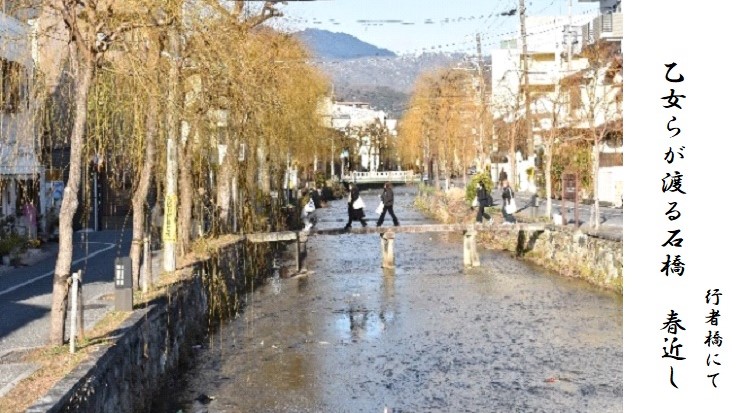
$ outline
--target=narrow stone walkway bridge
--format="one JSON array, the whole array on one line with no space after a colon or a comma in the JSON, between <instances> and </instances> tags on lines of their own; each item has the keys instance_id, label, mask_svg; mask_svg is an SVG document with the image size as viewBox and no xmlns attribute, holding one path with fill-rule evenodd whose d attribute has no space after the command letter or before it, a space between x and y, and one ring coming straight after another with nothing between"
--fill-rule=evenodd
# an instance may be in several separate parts
<instances>
[{"instance_id":1,"label":"narrow stone walkway bridge","mask_svg":"<svg viewBox=\"0 0 745 413\"><path fill-rule=\"evenodd\" d=\"M371 225L364 227L350 228L312 229L308 231L285 231L247 234L247 239L254 243L281 242L289 242L294 241L296 245L296 262L298 271L302 271L304 258L306 254L306 247L309 237L317 235L372 234L378 234L381 238L382 264L383 268L391 268L395 267L394 250L395 233L427 233L438 232L459 233L463 234L464 267L474 267L481 266L476 245L476 235L479 231L486 232L496 231L503 226L488 224L434 224L432 225L409 225L389 227L375 227ZM520 231L527 231L534 232L546 230L547 224L525 223L513 224Z\"/></svg>"}]
</instances>

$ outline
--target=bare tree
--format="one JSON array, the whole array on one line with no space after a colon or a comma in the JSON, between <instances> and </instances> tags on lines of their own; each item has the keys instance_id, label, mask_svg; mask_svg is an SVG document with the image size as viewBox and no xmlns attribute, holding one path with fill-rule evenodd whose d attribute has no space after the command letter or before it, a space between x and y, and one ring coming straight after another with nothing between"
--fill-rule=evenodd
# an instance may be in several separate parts
<instances>
[{"instance_id":1,"label":"bare tree","mask_svg":"<svg viewBox=\"0 0 745 413\"><path fill-rule=\"evenodd\" d=\"M610 131L619 131L620 119L622 119L621 84L616 81L613 70L616 52L615 48L606 44L595 44L584 52L588 56L589 68L581 73L579 89L581 101L581 105L576 112L578 123L586 132L586 137L593 146L593 194L594 202L592 226L598 229L600 216L599 209L599 185L600 151L603 141Z\"/></svg>"}]
</instances>

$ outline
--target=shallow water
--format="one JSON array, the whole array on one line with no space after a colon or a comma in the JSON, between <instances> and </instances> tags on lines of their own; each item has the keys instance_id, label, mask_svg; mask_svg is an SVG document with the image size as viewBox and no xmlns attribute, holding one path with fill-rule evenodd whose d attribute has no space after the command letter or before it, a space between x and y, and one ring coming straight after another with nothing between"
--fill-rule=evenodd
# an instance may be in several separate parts
<instances>
[{"instance_id":1,"label":"shallow water","mask_svg":"<svg viewBox=\"0 0 745 413\"><path fill-rule=\"evenodd\" d=\"M480 250L482 268L464 270L462 263L462 237L457 234L397 234L395 241L396 270L382 270L378 235L312 236L308 244L307 275L288 279L276 277L249 295L244 311L206 342L193 368L171 382L150 409L154 412L361 412L491 412L622 412L622 305L620 297L599 290L580 281L561 278L514 259L506 253ZM403 224L427 221L412 208L413 192L396 187L396 212ZM345 220L346 205L340 200L319 211L320 227L340 227ZM377 203L377 191L363 194L368 210L373 211ZM384 225L393 225L388 217Z\"/></svg>"}]
</instances>

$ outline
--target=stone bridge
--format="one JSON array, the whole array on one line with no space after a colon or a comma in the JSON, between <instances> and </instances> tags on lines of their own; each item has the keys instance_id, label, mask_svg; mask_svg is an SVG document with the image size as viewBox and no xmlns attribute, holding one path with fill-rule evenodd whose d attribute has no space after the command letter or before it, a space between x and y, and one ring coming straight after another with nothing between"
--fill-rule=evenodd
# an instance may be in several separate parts
<instances>
[{"instance_id":1,"label":"stone bridge","mask_svg":"<svg viewBox=\"0 0 745 413\"><path fill-rule=\"evenodd\" d=\"M382 264L383 268L391 268L395 267L394 250L395 233L419 233L440 232L463 233L464 266L469 267L481 266L476 245L476 234L480 231L484 232L496 230L500 227L488 224L435 224L433 225L411 225L392 227L375 227L371 226L359 228L312 229L308 231L286 231L248 234L247 239L254 243L279 242L296 242L296 262L298 271L302 271L306 247L309 237L317 235L368 234L378 234L381 238ZM546 229L547 224L524 223L514 224L519 231L542 231Z\"/></svg>"}]
</instances>

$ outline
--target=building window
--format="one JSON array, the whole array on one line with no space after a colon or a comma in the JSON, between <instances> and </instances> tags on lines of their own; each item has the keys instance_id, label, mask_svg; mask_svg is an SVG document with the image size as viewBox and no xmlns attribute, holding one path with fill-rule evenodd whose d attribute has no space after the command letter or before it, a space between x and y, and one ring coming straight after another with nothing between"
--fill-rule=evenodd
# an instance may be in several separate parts
<instances>
[{"instance_id":1,"label":"building window","mask_svg":"<svg viewBox=\"0 0 745 413\"><path fill-rule=\"evenodd\" d=\"M22 76L24 72L22 67L19 63L0 58L0 112L17 112L21 105L21 101L23 96L23 82Z\"/></svg>"}]
</instances>

